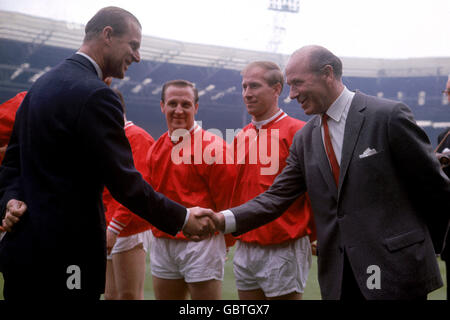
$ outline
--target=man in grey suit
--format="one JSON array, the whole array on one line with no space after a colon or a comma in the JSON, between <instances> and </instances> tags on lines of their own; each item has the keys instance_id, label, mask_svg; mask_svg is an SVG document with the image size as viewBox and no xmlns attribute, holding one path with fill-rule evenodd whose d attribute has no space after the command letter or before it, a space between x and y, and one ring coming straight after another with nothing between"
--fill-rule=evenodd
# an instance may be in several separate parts
<instances>
[{"instance_id":1,"label":"man in grey suit","mask_svg":"<svg viewBox=\"0 0 450 320\"><path fill-rule=\"evenodd\" d=\"M239 235L277 218L300 195L307 191L310 197L317 229L318 249L318 274L322 297L326 299L425 299L428 293L442 286L442 281L434 252L441 251L450 211L450 182L441 170L425 133L417 125L409 108L402 103L369 96L359 92L350 92L342 83L342 64L339 58L323 47L307 46L296 51L290 58L286 67L286 77L290 90L290 98L298 100L307 115L316 115L295 135L286 166L267 191L246 203L218 214L216 223L221 230Z\"/></svg>"}]
</instances>

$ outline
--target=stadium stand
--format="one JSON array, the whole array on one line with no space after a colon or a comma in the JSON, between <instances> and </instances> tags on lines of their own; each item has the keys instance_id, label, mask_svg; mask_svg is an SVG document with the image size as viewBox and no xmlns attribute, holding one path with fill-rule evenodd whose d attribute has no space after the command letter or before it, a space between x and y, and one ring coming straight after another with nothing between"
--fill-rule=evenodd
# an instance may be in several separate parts
<instances>
[{"instance_id":1,"label":"stadium stand","mask_svg":"<svg viewBox=\"0 0 450 320\"><path fill-rule=\"evenodd\" d=\"M162 84L168 80L183 78L195 83L200 93L200 106L197 118L205 129L212 128L220 129L225 139L225 130L240 128L250 121L241 97L241 80L240 71L248 62L256 60L271 60L284 67L288 59L287 55L181 42L143 35L141 51L142 62L130 66L124 79L113 81L112 86L120 89L127 103L127 117L157 138L166 130L165 120L160 111L159 103ZM446 127L450 127L450 106L442 93L450 71L450 57L399 59L391 60L385 59L352 58L342 57L344 68L344 82L350 90L360 90L366 93L403 101L410 106L418 122L425 130L434 146L436 144L436 136ZM84 26L70 23L5 11L0 11L0 92L0 102L6 101L20 91L27 90L37 78L78 49L82 41L84 33ZM303 120L309 120L295 101L290 101L288 94L289 89L285 85L279 105L290 115Z\"/></svg>"}]
</instances>

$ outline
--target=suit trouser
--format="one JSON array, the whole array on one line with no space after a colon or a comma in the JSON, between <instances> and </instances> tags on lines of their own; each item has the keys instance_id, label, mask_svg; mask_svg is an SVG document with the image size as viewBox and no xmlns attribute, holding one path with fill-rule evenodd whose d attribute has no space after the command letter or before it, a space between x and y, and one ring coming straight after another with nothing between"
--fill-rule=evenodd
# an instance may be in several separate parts
<instances>
[{"instance_id":1,"label":"suit trouser","mask_svg":"<svg viewBox=\"0 0 450 320\"><path fill-rule=\"evenodd\" d=\"M449 263L450 258L446 258L445 263L446 273L447 291L447 300L450 300L450 287L449 283L450 269L450 261Z\"/></svg>"},{"instance_id":2,"label":"suit trouser","mask_svg":"<svg viewBox=\"0 0 450 320\"><path fill-rule=\"evenodd\" d=\"M341 295L340 300L344 300L361 301L366 300L358 286L357 282L354 275L350 264L348 260L346 252L344 250L344 260L343 277L342 282Z\"/></svg>"}]
</instances>

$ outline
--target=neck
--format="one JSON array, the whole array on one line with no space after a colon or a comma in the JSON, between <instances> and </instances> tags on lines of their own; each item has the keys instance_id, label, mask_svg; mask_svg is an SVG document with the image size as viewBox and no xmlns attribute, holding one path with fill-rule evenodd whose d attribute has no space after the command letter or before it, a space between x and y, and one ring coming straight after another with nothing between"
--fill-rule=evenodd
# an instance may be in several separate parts
<instances>
[{"instance_id":1,"label":"neck","mask_svg":"<svg viewBox=\"0 0 450 320\"><path fill-rule=\"evenodd\" d=\"M338 82L336 85L331 88L330 99L328 104L328 108L332 105L341 94L344 89L344 86L342 82Z\"/></svg>"},{"instance_id":2,"label":"neck","mask_svg":"<svg viewBox=\"0 0 450 320\"><path fill-rule=\"evenodd\" d=\"M83 43L83 44L79 50L81 52L87 55L93 59L98 65L99 66L103 73L103 79L104 79L109 76L105 74L105 65L103 55L99 52L101 51L97 49L92 45L88 45L90 44Z\"/></svg>"},{"instance_id":3,"label":"neck","mask_svg":"<svg viewBox=\"0 0 450 320\"><path fill-rule=\"evenodd\" d=\"M268 112L262 115L256 116L253 115L252 117L252 121L259 122L269 119L275 115L280 110L278 106L276 105L273 107L269 109Z\"/></svg>"},{"instance_id":4,"label":"neck","mask_svg":"<svg viewBox=\"0 0 450 320\"><path fill-rule=\"evenodd\" d=\"M175 128L168 126L168 132L171 137L173 133L173 132L178 129L186 130L190 132L192 130L195 128L196 123L194 120L194 123L186 128Z\"/></svg>"}]
</instances>

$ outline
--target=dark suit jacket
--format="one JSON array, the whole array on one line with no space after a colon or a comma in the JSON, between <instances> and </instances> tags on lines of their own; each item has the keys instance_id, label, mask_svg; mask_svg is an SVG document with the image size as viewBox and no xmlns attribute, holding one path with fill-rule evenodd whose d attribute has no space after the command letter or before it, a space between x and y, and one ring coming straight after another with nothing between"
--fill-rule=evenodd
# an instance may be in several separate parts
<instances>
[{"instance_id":1,"label":"dark suit jacket","mask_svg":"<svg viewBox=\"0 0 450 320\"><path fill-rule=\"evenodd\" d=\"M119 100L113 91L99 79L93 66L85 57L75 54L38 79L28 93L17 114L12 136L0 174L0 185L4 193L1 204L2 214L7 201L12 198L23 200L28 205L28 211L12 233L8 233L0 243L0 266L3 273L23 271L23 276L30 278L30 291L34 284L44 285L36 291L46 290L58 292L58 296L76 294L78 290L67 290L66 281L70 274L66 269L71 265L78 265L81 271L81 290L100 293L104 291L106 262L105 221L102 199L102 191L105 185L116 200L163 231L175 235L182 227L186 214L186 208L155 192L134 167L130 146L124 132L124 122Z\"/></svg>"},{"instance_id":2,"label":"dark suit jacket","mask_svg":"<svg viewBox=\"0 0 450 320\"><path fill-rule=\"evenodd\" d=\"M445 246L441 254L441 258L446 261L450 261L450 231L447 231L446 241L445 242ZM442 144L437 151L437 152L441 152L446 148L450 148L450 135L448 135ZM438 137L437 141L439 145L447 133L450 129L450 128L448 128L442 132ZM450 166L449 166L445 168L444 167L444 172L450 179ZM447 274L450 274L450 271L447 271Z\"/></svg>"},{"instance_id":3,"label":"dark suit jacket","mask_svg":"<svg viewBox=\"0 0 450 320\"><path fill-rule=\"evenodd\" d=\"M231 209L236 218L237 236L278 217L302 192L308 191L316 223L318 244L318 275L323 299L340 299L344 251L347 255L358 284L365 297L369 299L398 299L422 296L443 285L436 259L430 232L434 235L436 246L440 247L449 220L450 198L450 183L440 169L426 134L415 123L409 109L403 104L373 97L357 92L350 107L345 128L338 188L334 182L322 140L319 117L314 117L295 136L285 168L266 192L247 203ZM379 266L381 273L381 289L368 289L366 283L373 272L367 269L372 265ZM377 153L367 157L360 157L367 148L375 149Z\"/></svg>"},{"instance_id":4,"label":"dark suit jacket","mask_svg":"<svg viewBox=\"0 0 450 320\"><path fill-rule=\"evenodd\" d=\"M438 145L442 142L442 143L437 152L442 152L445 148L449 148L450 150L450 135L446 137L445 141L443 143L442 141L443 139L447 133L450 129L450 128L448 128L442 132L438 135L438 140L437 138ZM446 167L445 169L444 167L444 172L446 173L449 178L450 176L450 167Z\"/></svg>"}]
</instances>

